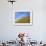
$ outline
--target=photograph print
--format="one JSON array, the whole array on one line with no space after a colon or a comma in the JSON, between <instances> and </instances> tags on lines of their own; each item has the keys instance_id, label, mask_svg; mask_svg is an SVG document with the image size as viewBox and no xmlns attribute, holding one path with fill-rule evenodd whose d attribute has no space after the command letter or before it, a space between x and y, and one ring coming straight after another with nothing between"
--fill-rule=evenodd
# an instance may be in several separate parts
<instances>
[{"instance_id":1,"label":"photograph print","mask_svg":"<svg viewBox=\"0 0 46 46\"><path fill-rule=\"evenodd\" d=\"M28 11L17 11L16 13L15 11L15 17L14 15L15 18L15 22L14 20L15 25L32 25L32 12Z\"/></svg>"}]
</instances>

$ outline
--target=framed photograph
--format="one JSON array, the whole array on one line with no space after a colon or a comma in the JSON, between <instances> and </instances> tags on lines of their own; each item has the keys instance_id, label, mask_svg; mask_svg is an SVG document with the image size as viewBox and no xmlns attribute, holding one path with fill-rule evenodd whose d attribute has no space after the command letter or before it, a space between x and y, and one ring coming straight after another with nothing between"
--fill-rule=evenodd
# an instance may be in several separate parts
<instances>
[{"instance_id":1,"label":"framed photograph","mask_svg":"<svg viewBox=\"0 0 46 46\"><path fill-rule=\"evenodd\" d=\"M29 11L25 10L27 11L20 10L22 11L18 10L20 11L14 11L13 21L14 25L32 25L32 21L33 23L32 18L33 18L32 15L32 11Z\"/></svg>"}]
</instances>

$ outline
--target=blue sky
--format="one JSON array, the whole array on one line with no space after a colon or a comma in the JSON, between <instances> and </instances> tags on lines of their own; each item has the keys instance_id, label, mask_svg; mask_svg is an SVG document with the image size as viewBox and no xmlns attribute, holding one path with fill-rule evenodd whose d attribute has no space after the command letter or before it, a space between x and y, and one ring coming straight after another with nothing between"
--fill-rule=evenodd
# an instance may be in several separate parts
<instances>
[{"instance_id":1,"label":"blue sky","mask_svg":"<svg viewBox=\"0 0 46 46\"><path fill-rule=\"evenodd\" d=\"M30 12L16 12L15 15L16 19L18 19L24 16L29 16L30 14Z\"/></svg>"}]
</instances>

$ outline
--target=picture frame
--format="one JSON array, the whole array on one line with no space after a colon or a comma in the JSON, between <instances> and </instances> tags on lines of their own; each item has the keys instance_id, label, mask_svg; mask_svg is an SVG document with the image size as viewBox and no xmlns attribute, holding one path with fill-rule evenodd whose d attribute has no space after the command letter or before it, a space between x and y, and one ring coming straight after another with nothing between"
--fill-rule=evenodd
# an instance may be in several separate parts
<instances>
[{"instance_id":1,"label":"picture frame","mask_svg":"<svg viewBox=\"0 0 46 46\"><path fill-rule=\"evenodd\" d=\"M20 26L26 26L34 24L33 23L33 11L31 10L17 10L15 11L14 9L13 16L13 25Z\"/></svg>"}]
</instances>

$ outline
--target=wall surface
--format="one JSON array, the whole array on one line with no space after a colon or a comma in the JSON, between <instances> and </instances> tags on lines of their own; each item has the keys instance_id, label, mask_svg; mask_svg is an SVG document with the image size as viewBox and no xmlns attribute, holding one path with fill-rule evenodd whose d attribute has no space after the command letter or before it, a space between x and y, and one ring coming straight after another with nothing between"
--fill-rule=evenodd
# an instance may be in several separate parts
<instances>
[{"instance_id":1,"label":"wall surface","mask_svg":"<svg viewBox=\"0 0 46 46\"><path fill-rule=\"evenodd\" d=\"M0 41L3 40L15 40L15 38L16 38L18 33L20 32L24 32L30 34L28 35L32 35L30 37L34 40L40 41L41 40L45 41L46 39L46 0L17 0L16 3L13 4L13 5L9 2L6 0L0 0ZM16 10L27 10L30 9L28 10L32 9L33 11L33 25L31 26L14 26L13 23L13 11Z\"/></svg>"}]
</instances>

